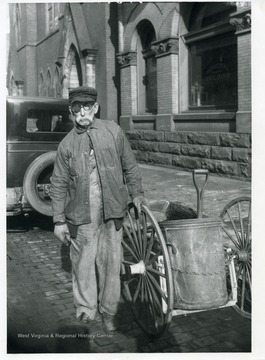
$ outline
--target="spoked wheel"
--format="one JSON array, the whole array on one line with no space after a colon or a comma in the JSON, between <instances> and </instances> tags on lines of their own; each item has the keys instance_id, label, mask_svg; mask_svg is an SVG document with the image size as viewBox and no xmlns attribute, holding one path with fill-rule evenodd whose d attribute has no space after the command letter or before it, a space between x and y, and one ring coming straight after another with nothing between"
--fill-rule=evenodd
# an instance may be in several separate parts
<instances>
[{"instance_id":1,"label":"spoked wheel","mask_svg":"<svg viewBox=\"0 0 265 360\"><path fill-rule=\"evenodd\" d=\"M156 337L161 336L169 325L172 317L173 305L173 281L170 260L164 238L160 228L156 220L151 212L146 206L142 206L141 214L140 215L132 203L130 204L124 224L124 237L122 242L123 248L122 274L123 292L127 301L129 302L135 315L137 321L144 331L150 335Z\"/></svg>"},{"instance_id":2,"label":"spoked wheel","mask_svg":"<svg viewBox=\"0 0 265 360\"><path fill-rule=\"evenodd\" d=\"M250 197L239 197L227 204L220 215L223 221L223 227L225 243L225 248L231 248L234 255L237 286L238 301L235 308L240 314L248 318L251 318L252 285L252 263L251 252L252 248L251 227L251 201ZM229 286L229 280L228 282L228 288Z\"/></svg>"}]
</instances>

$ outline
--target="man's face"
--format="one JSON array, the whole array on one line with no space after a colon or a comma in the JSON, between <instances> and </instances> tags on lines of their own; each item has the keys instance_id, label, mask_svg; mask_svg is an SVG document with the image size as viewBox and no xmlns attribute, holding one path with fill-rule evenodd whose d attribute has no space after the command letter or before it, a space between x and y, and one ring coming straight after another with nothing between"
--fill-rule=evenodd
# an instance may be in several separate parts
<instances>
[{"instance_id":1,"label":"man's face","mask_svg":"<svg viewBox=\"0 0 265 360\"><path fill-rule=\"evenodd\" d=\"M77 123L83 126L88 126L92 123L94 119L94 115L97 113L98 109L98 104L94 102L84 102L74 101L73 103L72 101L70 108L74 116Z\"/></svg>"}]
</instances>

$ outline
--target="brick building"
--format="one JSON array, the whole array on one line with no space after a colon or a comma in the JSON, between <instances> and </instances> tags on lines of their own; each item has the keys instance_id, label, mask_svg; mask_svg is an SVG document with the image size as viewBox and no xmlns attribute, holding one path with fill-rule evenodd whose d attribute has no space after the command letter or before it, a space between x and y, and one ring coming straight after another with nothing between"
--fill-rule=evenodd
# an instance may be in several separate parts
<instances>
[{"instance_id":1,"label":"brick building","mask_svg":"<svg viewBox=\"0 0 265 360\"><path fill-rule=\"evenodd\" d=\"M206 168L215 173L249 179L251 175L251 15L250 2L198 2L92 3L10 3L10 47L7 80L8 93L12 95L67 97L69 88L84 84L97 87L99 93L100 113L101 118L115 119L126 132L139 161L184 168Z\"/></svg>"}]
</instances>

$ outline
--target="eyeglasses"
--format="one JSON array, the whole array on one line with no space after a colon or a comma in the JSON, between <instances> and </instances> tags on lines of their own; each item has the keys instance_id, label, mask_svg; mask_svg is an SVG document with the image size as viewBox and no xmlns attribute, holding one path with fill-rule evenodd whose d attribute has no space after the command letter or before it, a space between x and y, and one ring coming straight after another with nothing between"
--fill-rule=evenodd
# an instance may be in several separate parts
<instances>
[{"instance_id":1,"label":"eyeglasses","mask_svg":"<svg viewBox=\"0 0 265 360\"><path fill-rule=\"evenodd\" d=\"M79 113L82 107L85 111L91 110L94 107L95 103L86 103L82 104L78 103L75 103L71 105L72 110L76 113Z\"/></svg>"}]
</instances>

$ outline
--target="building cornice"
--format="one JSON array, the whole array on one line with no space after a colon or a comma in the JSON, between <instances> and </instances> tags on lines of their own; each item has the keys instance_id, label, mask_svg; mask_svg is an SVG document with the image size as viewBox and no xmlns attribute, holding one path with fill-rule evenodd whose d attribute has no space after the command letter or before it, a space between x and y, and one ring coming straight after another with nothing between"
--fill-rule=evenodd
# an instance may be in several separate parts
<instances>
[{"instance_id":1,"label":"building cornice","mask_svg":"<svg viewBox=\"0 0 265 360\"><path fill-rule=\"evenodd\" d=\"M220 22L213 25L208 26L197 31L195 31L185 34L182 36L184 40L187 45L191 43L193 43L197 41L201 41L208 38L226 33L235 30L229 21L220 21Z\"/></svg>"},{"instance_id":2,"label":"building cornice","mask_svg":"<svg viewBox=\"0 0 265 360\"><path fill-rule=\"evenodd\" d=\"M241 34L242 32L251 31L251 14L250 9L246 9L248 10L241 11L237 13L232 14L230 20L230 24L236 28L236 34Z\"/></svg>"}]
</instances>

